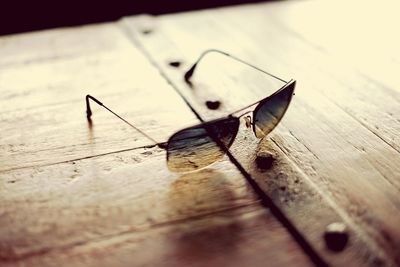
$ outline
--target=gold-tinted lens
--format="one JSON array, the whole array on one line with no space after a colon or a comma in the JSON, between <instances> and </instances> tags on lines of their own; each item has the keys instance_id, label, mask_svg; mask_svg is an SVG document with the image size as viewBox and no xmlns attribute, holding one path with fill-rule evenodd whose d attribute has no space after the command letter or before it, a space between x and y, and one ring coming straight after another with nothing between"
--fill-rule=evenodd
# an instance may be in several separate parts
<instances>
[{"instance_id":1,"label":"gold-tinted lens","mask_svg":"<svg viewBox=\"0 0 400 267\"><path fill-rule=\"evenodd\" d=\"M280 121L284 115L287 109L292 97L294 90L295 86L295 82L292 82L281 90L261 102L256 108L254 112L254 130L255 134L258 138L262 138L272 131L277 125Z\"/></svg>"},{"instance_id":2,"label":"gold-tinted lens","mask_svg":"<svg viewBox=\"0 0 400 267\"><path fill-rule=\"evenodd\" d=\"M223 157L224 152L215 141L215 137L219 139L226 148L230 147L238 131L239 123L239 119L234 117L227 117L229 118L220 119L188 128L182 130L176 133L169 139L167 147L167 162L169 170L176 172L184 172L193 171L209 165L217 161Z\"/></svg>"}]
</instances>

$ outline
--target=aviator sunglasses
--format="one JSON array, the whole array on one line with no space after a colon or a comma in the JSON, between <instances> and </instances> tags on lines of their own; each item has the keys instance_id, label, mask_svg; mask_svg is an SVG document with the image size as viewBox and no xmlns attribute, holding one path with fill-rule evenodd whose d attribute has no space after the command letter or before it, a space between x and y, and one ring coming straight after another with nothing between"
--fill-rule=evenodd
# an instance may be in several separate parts
<instances>
[{"instance_id":1,"label":"aviator sunglasses","mask_svg":"<svg viewBox=\"0 0 400 267\"><path fill-rule=\"evenodd\" d=\"M150 140L157 146L167 151L167 165L170 171L177 172L188 172L198 170L207 166L219 160L225 155L235 139L239 129L240 118L250 113L251 111L240 113L254 106L252 113L252 122L249 115L245 117L247 127L251 126L254 133L257 138L263 138L273 130L281 120L285 113L291 101L294 92L296 81L294 80L286 81L245 61L234 56L219 50L212 49L204 51L190 69L185 73L184 78L188 85L192 86L191 78L193 75L196 67L204 56L212 52L221 54L248 66L269 76L282 82L282 87L269 96L238 110L231 113L224 117L198 124L181 130L175 133L165 142L160 143L144 132L117 114L91 95L86 95L86 112L88 121L91 122L92 113L89 99L103 107Z\"/></svg>"}]
</instances>

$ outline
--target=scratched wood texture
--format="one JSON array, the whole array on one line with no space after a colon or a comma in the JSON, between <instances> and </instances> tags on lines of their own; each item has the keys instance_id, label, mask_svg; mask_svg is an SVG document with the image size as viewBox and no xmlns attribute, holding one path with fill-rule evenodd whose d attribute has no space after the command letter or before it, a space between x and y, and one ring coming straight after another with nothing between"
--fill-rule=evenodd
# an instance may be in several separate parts
<instances>
[{"instance_id":1,"label":"scratched wood texture","mask_svg":"<svg viewBox=\"0 0 400 267\"><path fill-rule=\"evenodd\" d=\"M191 174L181 175L170 173L166 168L164 151L153 148L143 148L150 142L100 108L94 106L93 128L89 129L85 114L84 95L91 93L160 141L166 140L171 133L198 121L174 90L126 35L118 24L107 24L49 31L0 38L1 133L0 154L0 266L175 266L179 265L216 266L223 264L260 266L267 262L277 266L311 265L310 261L286 230L259 202L240 174L226 159L210 168Z\"/></svg>"},{"instance_id":2,"label":"scratched wood texture","mask_svg":"<svg viewBox=\"0 0 400 267\"><path fill-rule=\"evenodd\" d=\"M379 8L386 16L377 22L369 19L377 7L367 3L355 22L352 11L361 2L341 3L300 1L269 3L169 15L158 17L142 16L126 18L114 23L32 33L0 38L0 130L0 266L153 266L157 265L232 266L253 266L312 265L311 261L286 230L259 201L235 167L226 159L199 172L182 175L167 172L164 151L154 148L144 148L149 142L100 108L94 107L94 126L89 129L84 114L84 94L91 93L160 141L165 141L172 132L198 121L178 94L182 94L204 119L214 118L266 96L278 87L272 81L219 55L209 55L196 72L193 89L183 82L183 73L205 48L223 49L281 76L298 80L296 95L283 121L271 136L259 142L242 126L237 140L232 149L234 155L325 261L334 266L400 266L400 203L399 84L397 73L400 58L397 48L400 44L392 33L396 31L393 2ZM333 222L344 222L349 230L349 243L342 252L333 252L326 248L323 237L326 226ZM255 167L254 160L257 153L267 151L276 158L271 169L262 171ZM204 103L208 100L219 100L222 104L218 110L208 110ZM178 68L168 65L172 61L183 62ZM340 12L340 21L334 16Z\"/></svg>"},{"instance_id":3,"label":"scratched wood texture","mask_svg":"<svg viewBox=\"0 0 400 267\"><path fill-rule=\"evenodd\" d=\"M272 3L167 16L156 18L145 16L125 19L122 23L139 46L174 85L206 119L215 118L269 94L271 84L263 77L219 55L211 55L201 63L195 77L193 88L188 88L182 78L182 74L204 49L215 48L225 50L281 76L298 79L298 89L292 105L282 123L266 141L253 149L243 150L248 138L240 145L235 154L263 188L301 231L323 258L333 265L342 266L349 263L356 265L400 265L400 211L399 189L400 177L399 135L400 131L400 85L394 71L399 69L398 38L392 38L396 23L390 15L399 4L390 2L384 7L368 4L353 23L355 7L361 2L356 1L348 3L318 3L312 2ZM351 240L347 249L339 254L328 252L321 237L327 224L336 221L342 221L348 226ZM280 159L269 173L259 173L254 166L254 151L265 148L287 158L287 162ZM378 27L369 19L377 7L390 18L382 18ZM217 111L209 111L204 104L206 100L220 100L223 106ZM172 60L184 62L182 69L173 68L166 63ZM303 182L291 188L294 177ZM341 21L335 20L336 12L341 12ZM151 29L150 35L142 33Z\"/></svg>"}]
</instances>

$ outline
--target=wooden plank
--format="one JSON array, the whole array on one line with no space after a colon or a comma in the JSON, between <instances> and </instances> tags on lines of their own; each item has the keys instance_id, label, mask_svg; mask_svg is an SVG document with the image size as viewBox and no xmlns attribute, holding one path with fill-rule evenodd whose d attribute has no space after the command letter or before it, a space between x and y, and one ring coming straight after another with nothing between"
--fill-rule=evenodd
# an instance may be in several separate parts
<instances>
[{"instance_id":1,"label":"wooden plank","mask_svg":"<svg viewBox=\"0 0 400 267\"><path fill-rule=\"evenodd\" d=\"M269 12L267 16L271 16L282 25L283 29L294 33L309 44L330 55L333 61L342 62L341 67L345 69L350 66L369 81L367 84L378 82L380 89L398 91L400 86L397 76L400 60L400 54L397 49L400 45L400 39L394 34L397 30L398 20L396 13L400 6L397 1L370 2L366 3L358 0L354 0L349 2L331 3L294 3L285 7L277 5L276 12ZM313 16L317 11L318 15L318 24L314 23ZM355 10L359 10L362 3L362 11L356 13L358 19L354 20ZM376 18L375 23L370 22L372 17ZM340 14L340 20L337 19L337 14Z\"/></svg>"},{"instance_id":2,"label":"wooden plank","mask_svg":"<svg viewBox=\"0 0 400 267\"><path fill-rule=\"evenodd\" d=\"M54 266L69 265L80 266L185 265L194 259L199 266L220 266L221 262L231 265L247 264L252 266L277 265L308 266L313 265L290 235L266 209L260 206L258 199L248 187L241 174L225 159L202 171L183 175L173 174L167 170L164 151L154 148L141 148L149 142L99 107L94 106L93 128L89 128L85 115L84 97L88 91L99 98L107 105L162 142L176 130L196 121L195 116L146 58L131 43L118 26L107 24L69 29L64 29L0 38L0 64L1 104L4 109L0 114L0 128L2 132L0 143L0 266Z\"/></svg>"},{"instance_id":3,"label":"wooden plank","mask_svg":"<svg viewBox=\"0 0 400 267\"><path fill-rule=\"evenodd\" d=\"M76 94L76 99L68 103L34 108L26 110L19 110L1 114L0 126L4 135L2 139L0 162L0 170L17 169L23 167L52 164L124 150L147 145L151 145L151 141L146 139L139 133L125 125L116 118L99 107L94 107L94 131L90 131L86 118L84 97L87 91ZM100 99L104 98L106 103L127 118L138 125L143 125L149 134L161 141L166 140L170 133L168 129L177 130L197 120L193 117L182 103L172 107L169 102L164 102L160 96L177 102L178 97L170 94L166 91L147 91L144 87L141 92L137 90L133 92L123 92L116 94L100 95ZM148 97L154 99L150 105L141 100ZM175 121L177 112L182 114L179 121ZM92 90L93 94L97 95L96 90Z\"/></svg>"},{"instance_id":4,"label":"wooden plank","mask_svg":"<svg viewBox=\"0 0 400 267\"><path fill-rule=\"evenodd\" d=\"M399 84L393 83L398 80L391 76L378 75L371 71L371 67L383 66L388 75L399 66L388 62L395 60L396 54L394 50L381 46L390 42L383 41L381 45L368 50L368 54L360 55L360 50L355 47L362 47L361 43L372 45L367 39L356 38L350 34L353 24L348 22L349 26L345 31L336 32L329 37L337 40L346 39L346 44L351 43L351 47L345 51L338 49L343 43L325 43L326 33L321 32L320 28L330 28L329 20L324 19L322 23L313 27L305 22L306 27L299 27L299 21L303 18L307 17L312 8L307 2L302 5L292 4L286 8L281 5L276 5L273 10L266 10L269 24L276 26L266 29L269 35L278 40L275 53L285 55L280 58L280 62L285 65L291 74L296 74L299 80L306 85L304 90L308 91L308 88L317 88L309 93L313 94L316 89L340 108L375 134L398 152L400 151L400 141L398 136L400 115L399 105L400 97L396 91ZM332 5L321 5L317 4L312 7L328 18L333 10L342 8L342 4ZM249 38L262 42L266 42L267 38L248 31ZM266 23L265 17L255 16L253 23ZM368 25L368 20L363 16L363 20L357 20L357 24L361 23ZM365 9L366 13L373 12L373 7L367 5ZM362 57L366 58L369 63L358 61ZM398 188L399 184L397 179L391 180ZM300 54L303 58L299 60L295 60ZM388 24L386 28L390 29L393 24ZM376 62L376 55L381 59ZM347 35L347 39L341 35ZM246 28L251 27L249 23Z\"/></svg>"},{"instance_id":5,"label":"wooden plank","mask_svg":"<svg viewBox=\"0 0 400 267\"><path fill-rule=\"evenodd\" d=\"M221 260L233 263L250 263L255 266L264 265L267 260L273 265L289 264L294 266L301 262L305 266L310 265L309 259L304 255L282 226L260 205L242 177L226 160L215 164L210 168L197 172L181 175L168 172L164 163L165 153L159 149L137 149L129 151L48 166L21 169L0 173L1 189L8 194L2 194L0 200L0 237L1 262L6 266L21 264L32 266L45 266L64 263L67 257L73 265L96 266L102 262L118 266L135 265L166 262L170 265L185 264L185 258L195 256L195 252L201 253L210 252L208 257L196 258L199 265L219 266ZM242 244L252 244L252 250L242 249ZM187 247L203 244L198 250ZM232 258L226 258L226 253L236 255ZM228 229L216 236L221 229ZM206 242L214 244L208 247Z\"/></svg>"},{"instance_id":6,"label":"wooden plank","mask_svg":"<svg viewBox=\"0 0 400 267\"><path fill-rule=\"evenodd\" d=\"M156 226L146 231L126 232L94 240L77 245L53 250L40 257L33 257L26 259L23 263L30 266L53 266L57 264L68 262L68 265L79 266L145 266L149 265L154 266L158 265L167 266L183 266L189 264L193 266L221 266L221 264L229 264L229 266L241 266L245 264L251 266L265 266L266 261L270 266L296 266L300 263L304 266L312 266L302 254L297 253L297 247L290 247L289 244L295 244L284 239L289 236L280 234L278 229L282 229L264 209L256 209L250 207L245 210L241 209L203 216L194 220L173 223L162 226ZM6 262L3 266L15 266L14 263ZM285 248L277 245L279 244L286 244ZM286 257L281 257L283 252ZM270 223L271 219L275 223Z\"/></svg>"},{"instance_id":7,"label":"wooden plank","mask_svg":"<svg viewBox=\"0 0 400 267\"><path fill-rule=\"evenodd\" d=\"M237 176L234 170L216 171L208 170L190 175L177 175L168 172L164 163L165 153L159 149L139 149L135 150L48 166L31 168L1 173L2 186L7 193L1 196L1 230L3 258L23 258L28 255L72 244L78 244L100 236L106 236L116 233L144 229L171 221L177 221L207 213L251 204L257 201L245 188L245 182L241 179L228 180L229 176ZM32 216L31 210L40 216ZM147 171L152 169L151 176Z\"/></svg>"},{"instance_id":8,"label":"wooden plank","mask_svg":"<svg viewBox=\"0 0 400 267\"><path fill-rule=\"evenodd\" d=\"M161 141L165 141L172 132L197 121L177 95L166 89L166 83L148 63L145 57L133 47L130 42L117 27L108 25L104 27L98 26L91 26L84 28L62 30L57 34L52 31L41 32L34 38L22 35L0 41L16 51L8 51L6 46L4 53L17 54L20 50L27 55L21 61L18 56L12 65L8 57L2 58L0 62L4 62L0 76L3 94L0 98L0 104L4 109L0 114L0 127L2 131L0 150L0 170L14 169L23 167L50 164L142 146L150 144L148 140L142 138L140 134L119 122L115 117L94 106L94 133L88 130L85 112L85 96L88 92L100 98L105 97L105 103L138 125L145 125L150 135ZM30 50L41 44L51 43L55 48L39 50L53 51L46 54L33 56ZM62 38L65 34L65 43L60 41L56 42L52 39ZM73 40L82 36L86 36L81 43ZM27 45L35 41L38 43L31 48ZM109 41L106 36L113 37L113 42ZM177 111L180 115L180 119L176 120ZM93 147L94 142L101 145ZM96 45L102 48L93 49ZM173 107L170 103L178 103ZM115 134L109 135L110 130ZM58 57L52 53L58 53Z\"/></svg>"},{"instance_id":9,"label":"wooden plank","mask_svg":"<svg viewBox=\"0 0 400 267\"><path fill-rule=\"evenodd\" d=\"M129 43L125 38L121 38L121 33L115 25L111 23L102 24L78 27L70 28L66 28L21 34L5 36L1 36L1 68L16 65L25 65L30 63L39 64L37 63L61 59L69 59L91 54L102 54L106 52L115 52L120 49L129 49Z\"/></svg>"},{"instance_id":10,"label":"wooden plank","mask_svg":"<svg viewBox=\"0 0 400 267\"><path fill-rule=\"evenodd\" d=\"M398 253L400 234L397 229L400 221L398 214L400 206L398 195L400 157L397 142L399 125L396 116L400 113L393 113L391 118L380 120L381 116L391 109L398 110L397 93L395 98L385 89L372 84L377 100L363 92L364 88L356 86L353 79L358 78L358 85L366 82L353 71L351 78L353 92L346 88L347 76L326 67L331 59L289 31L285 31L275 20L281 14L274 12L285 10L285 4L276 3L228 9L213 10L153 18L149 17L126 19L122 24L154 63L175 86L205 118L214 118L250 103L249 96L262 97L266 95L265 87L260 88L260 79L243 68L231 75L221 76L240 67L232 67L233 63L211 56L196 73L195 88L191 89L184 83L182 77L184 72L203 50L210 48L225 49L260 66L266 65L277 73L286 73L299 78L298 88L295 100L281 126L276 129L268 146L278 151L280 158L284 154L291 159L291 167L304 183L295 191L304 192L305 196L297 196L292 192L279 194L276 186L271 188L269 177L278 177L280 170L285 178L293 175L284 164L276 163L275 175L259 174L257 170L249 169L252 175L302 231L313 245L330 264L341 266L350 262L365 265L391 265L399 262ZM349 248L338 256L326 250L321 237L327 225L336 220L343 220L350 229L351 242ZM244 166L251 166L251 156L241 146L241 153L236 153ZM209 111L204 104L206 100L221 100L223 105L216 111ZM179 60L184 64L177 69L168 65L170 60ZM143 29L151 29L151 34L142 34ZM283 195L295 200L285 202ZM331 94L333 88L340 93ZM250 87L251 93L242 89ZM270 18L264 14L276 14ZM256 25L264 25L262 29ZM366 111L372 106L371 112ZM239 77L245 77L243 82Z\"/></svg>"}]
</instances>

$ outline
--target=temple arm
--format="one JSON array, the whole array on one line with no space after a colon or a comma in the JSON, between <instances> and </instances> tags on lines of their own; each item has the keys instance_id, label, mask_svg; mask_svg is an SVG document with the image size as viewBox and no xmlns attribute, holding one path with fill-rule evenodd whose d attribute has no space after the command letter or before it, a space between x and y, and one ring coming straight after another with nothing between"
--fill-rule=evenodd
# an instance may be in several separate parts
<instances>
[{"instance_id":1,"label":"temple arm","mask_svg":"<svg viewBox=\"0 0 400 267\"><path fill-rule=\"evenodd\" d=\"M245 61L227 53L220 50L214 49L210 49L203 52L191 68L185 73L184 78L187 84L192 85L191 80L190 82L191 77L192 77L197 65L201 60L201 59L209 53L215 52L224 55L233 59L250 67L265 74L278 80L284 83L288 82L274 75L255 66Z\"/></svg>"},{"instance_id":2,"label":"temple arm","mask_svg":"<svg viewBox=\"0 0 400 267\"><path fill-rule=\"evenodd\" d=\"M91 100L103 107L110 112L127 124L133 128L144 136L148 139L150 140L156 145L162 148L166 144L162 143L159 143L154 139L138 128L130 123L120 116L111 110L107 107L101 102L92 96L90 95L86 95L86 112L88 121L91 122L92 110L91 112L90 104L89 100Z\"/></svg>"}]
</instances>

